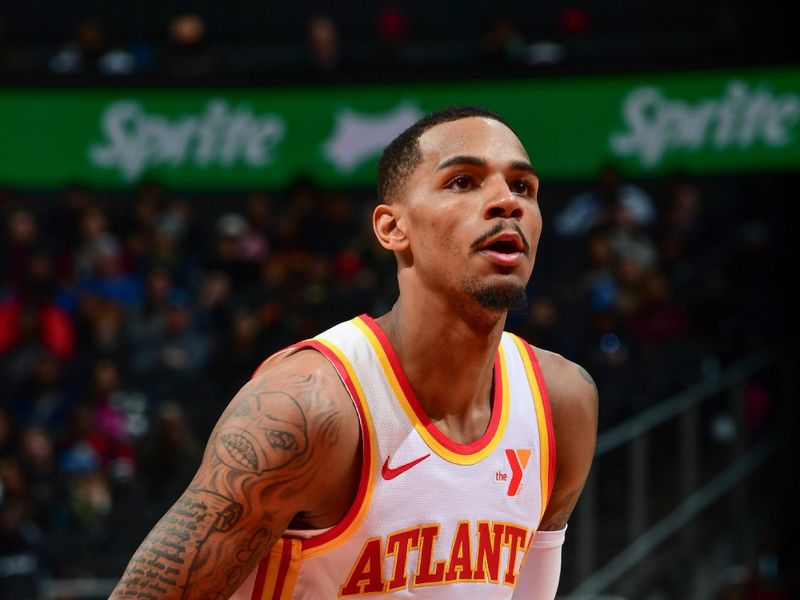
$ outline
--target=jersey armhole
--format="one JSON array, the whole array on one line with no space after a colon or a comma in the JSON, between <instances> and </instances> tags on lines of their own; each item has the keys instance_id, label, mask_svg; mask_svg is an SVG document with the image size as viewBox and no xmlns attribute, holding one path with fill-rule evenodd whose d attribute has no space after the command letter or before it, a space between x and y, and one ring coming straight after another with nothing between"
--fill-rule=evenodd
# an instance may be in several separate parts
<instances>
[{"instance_id":1,"label":"jersey armhole","mask_svg":"<svg viewBox=\"0 0 800 600\"><path fill-rule=\"evenodd\" d=\"M556 448L550 400L544 376L533 346L523 340L530 357L540 391L545 418L547 432L549 460L548 471L548 488L547 501L548 505L554 486L557 461Z\"/></svg>"},{"instance_id":2,"label":"jersey armhole","mask_svg":"<svg viewBox=\"0 0 800 600\"><path fill-rule=\"evenodd\" d=\"M543 515L549 503L554 485L556 469L556 449L550 401L546 383L537 357L533 346L518 336L511 334L519 352L528 378L537 419L537 425L539 433L541 464L541 475L542 495L541 510Z\"/></svg>"},{"instance_id":3,"label":"jersey armhole","mask_svg":"<svg viewBox=\"0 0 800 600\"><path fill-rule=\"evenodd\" d=\"M317 338L297 343L269 357L262 365L278 354L292 350L313 349L323 355L333 366L346 389L357 412L361 434L362 465L356 497L344 517L337 524L323 530L304 530L308 533L317 534L307 537L302 534L302 558L324 552L343 543L358 527L366 513L374 484L373 477L373 454L376 447L372 424L363 391L351 365L343 353L329 341ZM298 535L302 530L292 530L288 535Z\"/></svg>"}]
</instances>

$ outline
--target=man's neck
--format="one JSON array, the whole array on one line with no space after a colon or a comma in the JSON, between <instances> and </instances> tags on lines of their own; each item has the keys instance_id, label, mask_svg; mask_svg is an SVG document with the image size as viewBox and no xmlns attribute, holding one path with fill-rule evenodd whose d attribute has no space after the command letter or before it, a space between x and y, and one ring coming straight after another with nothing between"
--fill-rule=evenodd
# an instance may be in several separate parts
<instances>
[{"instance_id":1,"label":"man's neck","mask_svg":"<svg viewBox=\"0 0 800 600\"><path fill-rule=\"evenodd\" d=\"M421 405L430 419L450 438L461 443L469 443L480 437L484 432L491 414L490 397L493 379L493 367L505 321L505 313L475 315L455 310L438 298L426 298L422 295L416 295L411 299L401 297L390 312L376 319L395 351Z\"/></svg>"}]
</instances>

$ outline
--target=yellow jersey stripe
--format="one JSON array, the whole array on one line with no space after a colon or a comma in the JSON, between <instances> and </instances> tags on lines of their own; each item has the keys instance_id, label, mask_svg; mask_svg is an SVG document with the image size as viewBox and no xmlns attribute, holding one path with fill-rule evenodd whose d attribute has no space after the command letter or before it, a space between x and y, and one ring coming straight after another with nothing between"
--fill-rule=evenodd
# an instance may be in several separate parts
<instances>
[{"instance_id":1,"label":"yellow jersey stripe","mask_svg":"<svg viewBox=\"0 0 800 600\"><path fill-rule=\"evenodd\" d=\"M539 435L540 469L541 492L542 496L541 505L542 517L546 508L550 494L549 483L550 464L548 431L540 384L535 374L533 366L524 343L518 336L512 334L512 338L520 354L530 386L537 419L537 424Z\"/></svg>"}]
</instances>

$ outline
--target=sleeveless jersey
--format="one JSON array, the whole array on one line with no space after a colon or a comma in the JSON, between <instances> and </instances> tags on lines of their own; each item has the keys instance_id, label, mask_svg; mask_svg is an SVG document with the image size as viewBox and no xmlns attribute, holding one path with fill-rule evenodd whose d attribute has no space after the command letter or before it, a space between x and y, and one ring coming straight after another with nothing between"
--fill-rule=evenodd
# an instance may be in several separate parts
<instances>
[{"instance_id":1,"label":"sleeveless jersey","mask_svg":"<svg viewBox=\"0 0 800 600\"><path fill-rule=\"evenodd\" d=\"M355 501L342 521L332 528L315 532L287 532L262 560L232 598L236 600L268 600L354 598L454 598L509 599L554 485L555 449L548 397L539 365L530 344L504 331L494 363L494 394L489 426L480 438L469 444L455 443L442 434L424 413L385 334L370 317L363 315L289 348L310 347L322 353L334 366L352 398L359 416L364 444L361 478Z\"/></svg>"}]
</instances>

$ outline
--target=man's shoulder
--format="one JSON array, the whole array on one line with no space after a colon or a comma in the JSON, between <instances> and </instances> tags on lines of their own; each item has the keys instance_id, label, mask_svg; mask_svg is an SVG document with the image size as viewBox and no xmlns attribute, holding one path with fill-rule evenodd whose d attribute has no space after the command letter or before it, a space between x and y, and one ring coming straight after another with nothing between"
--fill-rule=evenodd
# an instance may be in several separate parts
<instances>
[{"instance_id":1,"label":"man's shoulder","mask_svg":"<svg viewBox=\"0 0 800 600\"><path fill-rule=\"evenodd\" d=\"M559 429L564 425L573 425L582 429L589 426L595 427L598 406L598 392L593 378L582 366L557 353L533 346L533 350L539 363L547 390L555 427Z\"/></svg>"},{"instance_id":2,"label":"man's shoulder","mask_svg":"<svg viewBox=\"0 0 800 600\"><path fill-rule=\"evenodd\" d=\"M289 348L270 358L261 365L253 375L250 383L255 383L271 381L280 381L289 386L293 382L302 383L304 387L309 387L327 395L332 399L347 403L351 403L348 392L342 382L336 369L329 359L320 352L309 346L299 346Z\"/></svg>"}]
</instances>

